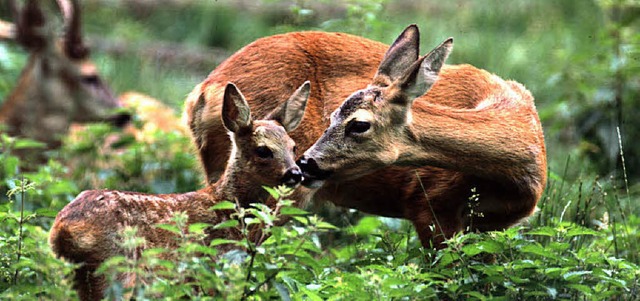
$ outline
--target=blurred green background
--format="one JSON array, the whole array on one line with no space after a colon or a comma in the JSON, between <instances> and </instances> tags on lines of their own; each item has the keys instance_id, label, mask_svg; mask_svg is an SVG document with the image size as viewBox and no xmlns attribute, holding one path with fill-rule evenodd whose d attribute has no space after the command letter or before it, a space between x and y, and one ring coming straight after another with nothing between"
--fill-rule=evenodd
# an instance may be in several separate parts
<instances>
[{"instance_id":1,"label":"blurred green background","mask_svg":"<svg viewBox=\"0 0 640 301\"><path fill-rule=\"evenodd\" d=\"M422 53L426 52L447 37L454 37L455 45L449 64L468 63L490 71L502 77L519 81L531 90L535 97L544 126L549 155L551 177L566 174L575 178L585 174L596 174L603 178L614 177L621 178L620 152L616 126L621 128L627 174L632 180L640 175L640 146L636 142L640 137L636 116L640 111L640 37L639 30L640 2L629 0L558 1L544 0L491 1L487 0L420 1L416 0L287 1L275 0L250 1L142 0L84 0L83 4L84 30L93 49L93 57L107 81L117 93L133 90L148 94L180 111L185 95L227 56L247 44L263 36L298 30L342 31L389 43L409 24L417 23L421 30ZM25 54L10 43L0 43L0 100L10 91L25 61ZM0 18L11 20L4 5Z\"/></svg>"}]
</instances>

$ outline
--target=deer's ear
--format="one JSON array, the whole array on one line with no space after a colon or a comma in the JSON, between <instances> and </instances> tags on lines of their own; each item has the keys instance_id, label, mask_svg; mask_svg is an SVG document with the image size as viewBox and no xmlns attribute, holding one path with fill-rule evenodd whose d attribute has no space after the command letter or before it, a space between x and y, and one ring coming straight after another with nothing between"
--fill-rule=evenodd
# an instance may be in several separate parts
<instances>
[{"instance_id":1,"label":"deer's ear","mask_svg":"<svg viewBox=\"0 0 640 301\"><path fill-rule=\"evenodd\" d=\"M398 37L386 52L379 66L375 77L386 77L392 82L403 76L408 68L418 59L419 53L419 28L414 24L407 27Z\"/></svg>"},{"instance_id":2,"label":"deer's ear","mask_svg":"<svg viewBox=\"0 0 640 301\"><path fill-rule=\"evenodd\" d=\"M10 6L13 11L15 20L15 35L19 44L30 51L38 52L44 50L48 45L48 40L46 34L46 22L44 14L40 6L40 1L32 0L28 0L21 12L19 11L14 1L9 2Z\"/></svg>"},{"instance_id":3,"label":"deer's ear","mask_svg":"<svg viewBox=\"0 0 640 301\"><path fill-rule=\"evenodd\" d=\"M251 129L252 125L252 119L249 105L237 87L232 83L228 83L225 89L222 108L222 118L223 124L227 130L236 133L242 130Z\"/></svg>"},{"instance_id":4,"label":"deer's ear","mask_svg":"<svg viewBox=\"0 0 640 301\"><path fill-rule=\"evenodd\" d=\"M410 102L426 93L435 83L438 77L440 71L451 51L453 46L453 39L449 38L442 43L426 55L422 57L409 67L405 71L403 75L397 82L407 97L405 98L398 98L401 99L407 100Z\"/></svg>"},{"instance_id":5,"label":"deer's ear","mask_svg":"<svg viewBox=\"0 0 640 301\"><path fill-rule=\"evenodd\" d=\"M89 48L84 44L82 35L81 24L81 11L79 1L70 1L70 3L63 1L57 1L64 16L66 27L64 48L65 46L65 51L68 57L75 60L81 60L87 58L89 55Z\"/></svg>"},{"instance_id":6,"label":"deer's ear","mask_svg":"<svg viewBox=\"0 0 640 301\"><path fill-rule=\"evenodd\" d=\"M290 97L288 100L278 107L267 116L266 119L275 120L279 122L284 127L287 132L290 132L296 129L302 121L304 115L307 102L310 92L310 81L305 81Z\"/></svg>"}]
</instances>

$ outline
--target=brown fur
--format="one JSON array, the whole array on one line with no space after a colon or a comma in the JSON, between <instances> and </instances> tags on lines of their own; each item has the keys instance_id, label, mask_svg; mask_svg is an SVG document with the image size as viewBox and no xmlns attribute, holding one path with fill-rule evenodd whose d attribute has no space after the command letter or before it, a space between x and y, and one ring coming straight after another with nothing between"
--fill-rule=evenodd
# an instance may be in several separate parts
<instances>
[{"instance_id":1,"label":"brown fur","mask_svg":"<svg viewBox=\"0 0 640 301\"><path fill-rule=\"evenodd\" d=\"M210 207L224 200L235 201L243 207L255 202L265 202L269 205L273 205L273 200L268 200L269 194L261 187L264 185L272 187L284 182L283 178L292 171L300 172L294 161L294 142L286 133L287 126L272 120L254 120L243 117L250 116L246 102L238 93L237 103L244 102L244 109L229 109L226 115L230 121L224 124L229 129L235 148L222 177L216 182L199 191L182 194L172 194L154 195L130 192L94 190L83 192L59 213L52 228L49 240L54 253L70 261L83 264L76 270L75 285L82 300L101 300L106 286L105 278L94 274L95 269L107 259L116 255L136 256L140 254L126 254L120 245L118 234L127 226L134 226L138 228L138 236L145 238L146 244L142 249L159 247L176 248L176 236L170 232L154 227L160 223L169 223L173 215L178 212L186 212L188 216L188 224L197 223L208 223L214 225L230 219L230 211L210 211ZM235 229L210 230L206 238L202 243L206 246L214 238L241 239L241 233ZM269 159L258 156L256 148L265 145L269 146L273 153ZM118 280L124 282L125 286L133 285L130 275L119 275ZM276 109L271 115L275 118L281 113ZM299 183L300 179L293 183L287 183L295 185ZM300 109L304 111L304 103Z\"/></svg>"},{"instance_id":2,"label":"brown fur","mask_svg":"<svg viewBox=\"0 0 640 301\"><path fill-rule=\"evenodd\" d=\"M469 65L451 65L442 67L438 80L427 94L415 100L413 107L414 130L422 140L438 141L430 151L432 157L420 167L389 167L377 170L356 179L328 181L315 193L314 200L328 200L336 204L378 215L407 218L413 222L424 245L439 244L443 237L449 237L471 224L467 202L474 187L480 195L480 210L485 215L473 219L474 229L485 230L505 229L533 213L546 181L546 156L541 126L530 94L519 84L503 80L485 71ZM262 38L242 48L212 72L207 79L194 89L186 101L185 117L190 125L209 181L214 181L223 168L224 154L230 149L222 134L222 127L219 121L222 85L228 81L235 81L252 101L250 105L259 116L276 106L274 99L279 99L305 80L311 81L312 88L305 120L291 135L298 144L299 155L320 137L329 124L330 114L352 93L370 84L388 47L381 43L342 33L310 32L297 32ZM201 94L205 96L203 109L194 110ZM499 157L502 151L517 156L512 159ZM519 145L532 146L535 151L518 148L510 149ZM516 158L526 157L526 169ZM492 110L475 109L479 106L492 107ZM498 97L509 90L508 97ZM444 143L446 148L438 148L439 143ZM518 140L518 145L508 144Z\"/></svg>"}]
</instances>

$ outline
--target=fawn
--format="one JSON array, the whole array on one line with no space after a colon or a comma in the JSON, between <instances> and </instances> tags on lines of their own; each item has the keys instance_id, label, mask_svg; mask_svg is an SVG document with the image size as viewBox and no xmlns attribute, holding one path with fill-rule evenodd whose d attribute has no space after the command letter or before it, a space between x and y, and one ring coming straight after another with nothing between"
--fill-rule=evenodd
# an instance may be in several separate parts
<instances>
[{"instance_id":1,"label":"fawn","mask_svg":"<svg viewBox=\"0 0 640 301\"><path fill-rule=\"evenodd\" d=\"M198 191L181 194L154 195L130 192L97 190L85 191L59 212L50 234L50 244L57 255L75 263L82 263L76 271L75 284L82 300L97 300L102 299L106 284L104 277L93 274L97 267L107 259L116 255L125 255L119 243L118 234L126 226L137 226L139 236L145 238L147 248L157 247L176 248L176 237L173 233L154 227L160 223L168 223L176 212L187 212L188 224L197 223L217 224L231 218L228 212L208 210L217 203L226 200L235 201L242 207L254 202L266 202L269 195L262 187L283 184L294 188L302 181L302 174L295 162L294 149L296 144L286 133L295 129L303 118L310 87L308 81L294 92L289 99L273 111L263 120L254 120L247 102L235 85L229 83L224 92L221 119L229 134L232 147L227 166L221 178L216 182ZM206 238L202 243L206 245L214 238L241 238L240 233L236 229L209 230ZM130 286L134 280L127 275L121 275L118 280Z\"/></svg>"}]
</instances>

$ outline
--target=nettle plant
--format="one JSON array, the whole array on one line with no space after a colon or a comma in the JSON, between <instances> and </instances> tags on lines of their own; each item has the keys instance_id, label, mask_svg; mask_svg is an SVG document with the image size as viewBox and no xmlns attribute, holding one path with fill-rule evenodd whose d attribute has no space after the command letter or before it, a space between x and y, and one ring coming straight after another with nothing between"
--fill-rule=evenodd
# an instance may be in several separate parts
<instances>
[{"instance_id":1,"label":"nettle plant","mask_svg":"<svg viewBox=\"0 0 640 301\"><path fill-rule=\"evenodd\" d=\"M446 248L439 250L422 248L410 223L396 219L367 216L355 224L339 231L350 241L336 246L321 246L322 236L328 232L336 233L335 227L295 207L287 199L288 191L280 189L268 189L279 204L272 209L262 204L254 204L249 208L242 208L230 202L218 204L214 210L235 210L235 219L212 227L218 228L235 227L245 233L242 240L215 239L208 247L191 242L202 236L207 225L199 224L186 227L186 216L178 214L172 224L158 226L178 234L183 244L176 250L151 249L143 252L139 258L115 257L99 270L106 275L135 271L138 285L126 292L114 282L109 291L109 298L128 296L144 299L157 297L232 300L294 299L303 298L314 300L375 298L380 299L447 299L451 300L524 299L530 300L573 299L595 300L618 298L639 292L640 267L636 263L611 255L610 237L617 231L614 225L597 231L569 222L555 221L553 226L530 227L520 226L503 231L457 234L446 242ZM124 246L132 250L145 243L135 236L135 229L128 229L122 235ZM251 226L261 226L263 236L250 238ZM217 248L229 243L238 248L223 254ZM283 226L277 221L285 215L295 220ZM630 224L640 222L635 218Z\"/></svg>"},{"instance_id":2,"label":"nettle plant","mask_svg":"<svg viewBox=\"0 0 640 301\"><path fill-rule=\"evenodd\" d=\"M334 226L294 206L294 201L286 199L293 191L283 186L275 188L264 187L278 203L273 208L261 203L255 203L245 209L238 204L227 201L215 205L211 210L233 210L232 219L216 225L200 224L187 225L188 216L183 213L175 214L171 224L162 224L157 227L176 233L181 245L175 249L147 249L137 257L128 258L123 256L112 257L98 269L111 283L105 295L110 299L130 296L140 300L157 297L201 299L207 297L224 300L286 298L296 293L296 287L305 285L305 279L309 278L309 267L316 264L316 258L322 251L317 234L337 229ZM215 229L236 228L242 233L242 239L236 240L223 238L214 240L207 246L198 243L209 226ZM132 253L145 244L144 238L136 237L136 228L126 228L121 235L123 247ZM135 274L135 286L125 290L115 279L116 275L126 272ZM219 247L224 245L237 247L225 253L219 252ZM293 225L282 226L282 218L295 220ZM252 234L255 227L259 227L262 233L257 236Z\"/></svg>"},{"instance_id":3,"label":"nettle plant","mask_svg":"<svg viewBox=\"0 0 640 301\"><path fill-rule=\"evenodd\" d=\"M48 227L60 207L77 193L77 188L68 180L64 179L61 165L56 162L50 162L31 173L20 173L20 159L12 155L11 149L35 145L31 142L26 140L10 138L3 134L0 138L0 176L0 299L15 300L31 300L40 298L60 300L72 299L75 295L71 287L71 283L64 277L72 272L72 266L54 257L47 242Z\"/></svg>"},{"instance_id":4,"label":"nettle plant","mask_svg":"<svg viewBox=\"0 0 640 301\"><path fill-rule=\"evenodd\" d=\"M58 154L59 158L68 166L69 173L80 188L87 189L96 187L153 193L171 193L191 191L197 190L201 185L201 175L196 166L197 161L192 154L192 147L190 139L178 131L165 131L157 129L148 133L147 141L137 141L133 135L116 129L108 124L92 124L74 132L75 137L68 137L63 147ZM144 121L134 119L131 126L140 131L144 126Z\"/></svg>"}]
</instances>

